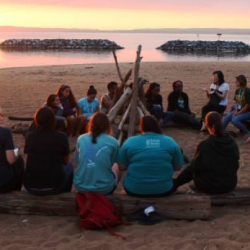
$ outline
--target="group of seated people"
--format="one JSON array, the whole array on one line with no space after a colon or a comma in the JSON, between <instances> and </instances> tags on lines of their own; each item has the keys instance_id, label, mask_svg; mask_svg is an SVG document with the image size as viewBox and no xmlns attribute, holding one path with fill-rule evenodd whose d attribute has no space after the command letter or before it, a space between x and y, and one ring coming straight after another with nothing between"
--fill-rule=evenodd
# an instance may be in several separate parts
<instances>
[{"instance_id":1,"label":"group of seated people","mask_svg":"<svg viewBox=\"0 0 250 250\"><path fill-rule=\"evenodd\" d=\"M241 128L243 118L250 118L250 93L245 76L241 75L236 78L237 89L235 95L235 108L222 120L221 113L225 111L227 102L220 103L228 98L228 84L221 81L222 72L216 71L213 75L216 83L212 84L210 90L205 90L210 101L202 110L204 124L209 134L208 138L198 144L193 161L177 177L173 178L174 171L180 171L184 163L182 151L174 139L163 134L161 125L171 119L191 124L198 128L198 124L189 108L187 95L183 91L183 84L180 80L173 83L173 92L168 96L169 103L167 112L163 112L160 86L156 83L151 83L145 96L152 115L140 118L140 134L129 138L119 148L119 143L111 134L111 125L106 114L111 104L118 84L112 84L112 91L101 99L105 110L99 113L99 103L96 97L97 92L93 86L88 89L86 98L76 101L69 86L62 85L56 94L41 108L35 114L35 129L26 135L24 152L27 156L27 161L25 169L22 157L15 153L15 148L10 130L0 126L0 192L8 192L12 190L21 190L22 184L28 192L37 195L48 195L71 191L73 183L77 191L97 192L106 195L113 194L121 178L122 172L127 171L123 180L123 187L127 194L141 197L154 196L166 196L176 191L178 187L193 180L196 188L201 191L212 194L229 192L234 189L237 184L237 171L239 167L239 151L236 141L224 130L230 121L249 136L249 131ZM70 151L67 135L55 129L59 119L67 126L75 126L75 118L79 118L78 126L87 121L87 132L78 137L76 146L75 159L77 166L76 172L70 160ZM219 105L214 102L218 95ZM63 113L59 113L59 107Z\"/></svg>"}]
</instances>

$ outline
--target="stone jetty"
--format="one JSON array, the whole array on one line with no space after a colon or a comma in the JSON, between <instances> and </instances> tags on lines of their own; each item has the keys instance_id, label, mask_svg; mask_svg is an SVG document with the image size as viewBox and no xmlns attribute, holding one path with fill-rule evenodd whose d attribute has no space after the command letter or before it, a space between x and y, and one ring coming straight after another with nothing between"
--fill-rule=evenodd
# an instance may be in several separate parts
<instances>
[{"instance_id":1,"label":"stone jetty","mask_svg":"<svg viewBox=\"0 0 250 250\"><path fill-rule=\"evenodd\" d=\"M178 40L173 40L165 43L156 49L159 49L164 51L168 51L189 52L223 52L242 53L250 53L250 45L246 44L242 42L234 41L198 41Z\"/></svg>"},{"instance_id":2,"label":"stone jetty","mask_svg":"<svg viewBox=\"0 0 250 250\"><path fill-rule=\"evenodd\" d=\"M6 40L0 44L0 48L2 49L15 50L113 50L122 49L124 48L118 45L114 42L109 40L95 39L46 39L42 40L38 39L9 39L11 40Z\"/></svg>"}]
</instances>

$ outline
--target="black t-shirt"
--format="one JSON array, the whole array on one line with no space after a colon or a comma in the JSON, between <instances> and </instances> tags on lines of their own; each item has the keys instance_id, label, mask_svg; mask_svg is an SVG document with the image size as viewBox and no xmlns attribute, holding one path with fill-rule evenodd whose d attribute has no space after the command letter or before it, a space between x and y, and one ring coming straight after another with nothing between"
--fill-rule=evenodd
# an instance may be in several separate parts
<instances>
[{"instance_id":1,"label":"black t-shirt","mask_svg":"<svg viewBox=\"0 0 250 250\"><path fill-rule=\"evenodd\" d=\"M237 109L240 110L245 107L246 104L250 105L250 90L249 88L245 88L245 90L243 90L239 88L235 91L235 95L234 100L235 100L237 105Z\"/></svg>"},{"instance_id":2,"label":"black t-shirt","mask_svg":"<svg viewBox=\"0 0 250 250\"><path fill-rule=\"evenodd\" d=\"M153 108L153 105L160 105L162 108L162 96L159 94L155 95L154 97L149 94L146 94L145 96L146 100L147 108L149 111Z\"/></svg>"},{"instance_id":3,"label":"black t-shirt","mask_svg":"<svg viewBox=\"0 0 250 250\"><path fill-rule=\"evenodd\" d=\"M53 130L42 131L36 130L31 132L26 136L24 152L27 154L27 162L24 180L25 187L30 188L42 189L49 188L55 188L61 185L64 177L62 169L63 161L63 156L67 156L69 153L69 144L66 135L60 132Z\"/></svg>"},{"instance_id":4,"label":"black t-shirt","mask_svg":"<svg viewBox=\"0 0 250 250\"><path fill-rule=\"evenodd\" d=\"M6 156L6 150L13 150L14 148L14 146L11 132L8 128L0 127L0 186L5 184L6 183L12 178L14 174L13 170L10 165L7 161Z\"/></svg>"}]
</instances>

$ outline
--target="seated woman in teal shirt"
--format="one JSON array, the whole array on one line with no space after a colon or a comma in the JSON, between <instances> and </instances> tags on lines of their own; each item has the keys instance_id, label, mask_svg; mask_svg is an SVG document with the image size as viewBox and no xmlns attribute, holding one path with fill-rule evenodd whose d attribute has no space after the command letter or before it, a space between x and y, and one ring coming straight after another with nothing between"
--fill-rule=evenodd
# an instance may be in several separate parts
<instances>
[{"instance_id":1,"label":"seated woman in teal shirt","mask_svg":"<svg viewBox=\"0 0 250 250\"><path fill-rule=\"evenodd\" d=\"M140 129L142 134L140 135L129 138L123 145L120 150L118 159L118 163L121 171L127 170L127 172L123 183L126 193L130 195L143 197L150 196L165 196L170 194L175 190L172 177L175 171L179 170L184 163L183 156L177 143L171 138L162 134L161 130L157 121L153 116L146 116L140 119Z\"/></svg>"},{"instance_id":2,"label":"seated woman in teal shirt","mask_svg":"<svg viewBox=\"0 0 250 250\"><path fill-rule=\"evenodd\" d=\"M116 139L109 135L110 131L110 123L106 114L100 112L96 112L90 119L88 133L80 136L77 141L77 145L75 158L78 165L75 173L74 180L74 184L77 191L84 191L101 193L105 195L110 194L114 191L117 185L119 178L119 168L117 164L117 159L119 151L119 145Z\"/></svg>"}]
</instances>

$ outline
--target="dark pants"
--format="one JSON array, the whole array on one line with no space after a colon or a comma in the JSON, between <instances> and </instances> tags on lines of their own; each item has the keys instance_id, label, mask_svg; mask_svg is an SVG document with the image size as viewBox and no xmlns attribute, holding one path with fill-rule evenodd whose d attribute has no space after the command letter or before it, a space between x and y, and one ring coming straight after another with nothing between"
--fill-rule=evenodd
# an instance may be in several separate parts
<instances>
[{"instance_id":1,"label":"dark pants","mask_svg":"<svg viewBox=\"0 0 250 250\"><path fill-rule=\"evenodd\" d=\"M47 190L43 190L28 188L25 189L31 194L43 196L48 195L53 195L65 192L71 192L73 180L73 176L74 172L73 170L73 166L71 163L67 163L69 164L63 165L63 167L64 179L62 183L59 187L53 189Z\"/></svg>"},{"instance_id":2,"label":"dark pants","mask_svg":"<svg viewBox=\"0 0 250 250\"><path fill-rule=\"evenodd\" d=\"M181 111L178 111L174 112L173 118L172 118L174 122L187 124L191 126L196 129L200 129L201 125L200 126L200 121L199 121L194 117L190 114L189 114Z\"/></svg>"},{"instance_id":3,"label":"dark pants","mask_svg":"<svg viewBox=\"0 0 250 250\"><path fill-rule=\"evenodd\" d=\"M176 190L175 185L174 185L172 189L164 193L160 194L151 194L149 195L145 194L147 195L143 194L145 195L140 194L136 194L129 191L124 187L124 189L126 193L126 194L131 196L144 198L151 197L162 197L170 195Z\"/></svg>"},{"instance_id":4,"label":"dark pants","mask_svg":"<svg viewBox=\"0 0 250 250\"><path fill-rule=\"evenodd\" d=\"M205 119L205 117L209 112L214 111L219 112L217 113L223 114L226 109L226 106L218 105L214 105L208 104L202 108L202 121L206 120Z\"/></svg>"},{"instance_id":5,"label":"dark pants","mask_svg":"<svg viewBox=\"0 0 250 250\"><path fill-rule=\"evenodd\" d=\"M150 111L150 112L157 120L161 120L162 118L163 122L162 121L163 125L165 125L171 120L174 115L174 113L172 112L163 112L163 110L161 106L159 105L155 105Z\"/></svg>"},{"instance_id":6,"label":"dark pants","mask_svg":"<svg viewBox=\"0 0 250 250\"><path fill-rule=\"evenodd\" d=\"M5 184L2 186L0 186L0 193L5 193L10 192L15 190L20 191L22 187L22 183L24 171L24 162L22 157L20 156L19 156L16 162L12 165L10 165L10 168L12 168L14 174L10 181Z\"/></svg>"},{"instance_id":7,"label":"dark pants","mask_svg":"<svg viewBox=\"0 0 250 250\"><path fill-rule=\"evenodd\" d=\"M194 176L194 170L192 165L189 165L184 169L174 181L175 190L180 186L184 185L184 184L188 183L193 180L196 188L199 191L210 194L217 194L226 193L232 191L235 187L237 183L238 182L234 183L230 184L231 183L225 183L225 186L219 185L221 186L218 186L212 185L212 180L209 182L211 183L210 185L203 182L201 178L196 177L195 179Z\"/></svg>"}]
</instances>

